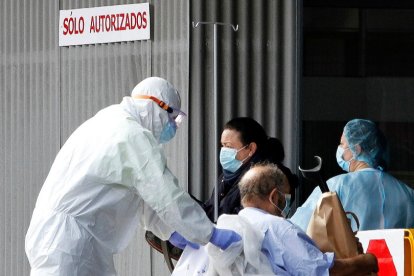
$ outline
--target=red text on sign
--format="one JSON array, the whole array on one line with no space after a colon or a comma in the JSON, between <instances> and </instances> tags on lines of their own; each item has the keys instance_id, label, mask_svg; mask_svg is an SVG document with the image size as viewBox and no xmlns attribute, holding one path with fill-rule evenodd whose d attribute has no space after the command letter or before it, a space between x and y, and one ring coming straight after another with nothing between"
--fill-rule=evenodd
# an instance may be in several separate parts
<instances>
[{"instance_id":1,"label":"red text on sign","mask_svg":"<svg viewBox=\"0 0 414 276\"><path fill-rule=\"evenodd\" d=\"M85 21L84 23L84 19L82 16L79 18L73 17L65 18L63 21L63 34L65 35L70 34L68 35L77 34L82 34L84 31Z\"/></svg>"},{"instance_id":2,"label":"red text on sign","mask_svg":"<svg viewBox=\"0 0 414 276\"><path fill-rule=\"evenodd\" d=\"M91 17L89 33L93 33L119 31L139 29L145 29L147 26L147 12L138 12L136 13L123 13L94 16Z\"/></svg>"}]
</instances>

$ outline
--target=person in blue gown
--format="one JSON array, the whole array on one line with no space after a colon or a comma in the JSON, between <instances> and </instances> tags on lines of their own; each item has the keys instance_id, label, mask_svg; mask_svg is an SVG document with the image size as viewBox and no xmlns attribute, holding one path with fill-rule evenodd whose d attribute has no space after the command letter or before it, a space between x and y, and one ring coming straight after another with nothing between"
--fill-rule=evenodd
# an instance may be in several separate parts
<instances>
[{"instance_id":1,"label":"person in blue gown","mask_svg":"<svg viewBox=\"0 0 414 276\"><path fill-rule=\"evenodd\" d=\"M338 164L346 173L335 176L327 181L329 189L336 192L345 210L353 212L357 215L360 223L360 230L366 230L400 228L414 228L414 190L385 171L387 167L387 143L383 134L373 121L361 119L353 119L345 125L336 154ZM298 208L290 220L306 231L310 218L321 195L321 190L317 186L302 206ZM356 231L355 221L352 226Z\"/></svg>"}]
</instances>

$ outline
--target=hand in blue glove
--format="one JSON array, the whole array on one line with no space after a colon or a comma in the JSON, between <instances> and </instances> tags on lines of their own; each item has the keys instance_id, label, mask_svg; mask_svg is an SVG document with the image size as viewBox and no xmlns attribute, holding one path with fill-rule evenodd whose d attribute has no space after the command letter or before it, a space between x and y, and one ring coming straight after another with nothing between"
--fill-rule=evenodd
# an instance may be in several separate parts
<instances>
[{"instance_id":1,"label":"hand in blue glove","mask_svg":"<svg viewBox=\"0 0 414 276\"><path fill-rule=\"evenodd\" d=\"M170 238L169 239L170 243L177 247L181 249L183 249L188 245L193 248L196 249L200 248L199 247L199 245L195 243L193 243L187 240L183 237L177 232L173 232Z\"/></svg>"},{"instance_id":2,"label":"hand in blue glove","mask_svg":"<svg viewBox=\"0 0 414 276\"><path fill-rule=\"evenodd\" d=\"M210 239L210 242L223 250L227 249L232 243L240 241L241 239L240 235L233 231L224 229L214 228L213 233Z\"/></svg>"}]
</instances>

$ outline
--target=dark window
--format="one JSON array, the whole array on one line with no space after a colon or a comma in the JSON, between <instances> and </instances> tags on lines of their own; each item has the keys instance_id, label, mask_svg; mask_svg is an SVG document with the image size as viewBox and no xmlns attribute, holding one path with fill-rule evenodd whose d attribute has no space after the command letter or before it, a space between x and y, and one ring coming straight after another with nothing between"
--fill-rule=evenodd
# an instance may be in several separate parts
<instances>
[{"instance_id":1,"label":"dark window","mask_svg":"<svg viewBox=\"0 0 414 276\"><path fill-rule=\"evenodd\" d=\"M323 172L326 179L342 172L336 162L335 153L345 123L354 118L365 118L377 122L387 137L390 147L390 173L414 187L414 102L414 4L396 4L391 1L304 1L303 40L303 76L302 119L302 152L301 161L303 166L311 166L314 154L323 157ZM313 187L307 186L302 188L301 201L305 200Z\"/></svg>"}]
</instances>

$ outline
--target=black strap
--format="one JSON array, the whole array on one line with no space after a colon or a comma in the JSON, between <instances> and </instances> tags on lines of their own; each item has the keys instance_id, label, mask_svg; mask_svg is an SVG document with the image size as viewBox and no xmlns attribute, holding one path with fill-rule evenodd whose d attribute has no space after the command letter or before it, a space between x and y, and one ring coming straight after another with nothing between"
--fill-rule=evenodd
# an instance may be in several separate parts
<instances>
[{"instance_id":1,"label":"black strap","mask_svg":"<svg viewBox=\"0 0 414 276\"><path fill-rule=\"evenodd\" d=\"M161 240L161 246L163 255L169 270L172 273L174 269L174 266L170 257L169 254L167 243L166 241Z\"/></svg>"},{"instance_id":2,"label":"black strap","mask_svg":"<svg viewBox=\"0 0 414 276\"><path fill-rule=\"evenodd\" d=\"M360 223L358 218L356 214L352 212L348 211L346 211L345 214L348 215L348 214L352 216L353 217L355 221L357 226L357 230L354 232L353 232L356 236L356 234L359 230L360 226ZM350 225L351 227L351 220L349 219L348 218ZM352 227L351 228L353 231Z\"/></svg>"}]
</instances>

